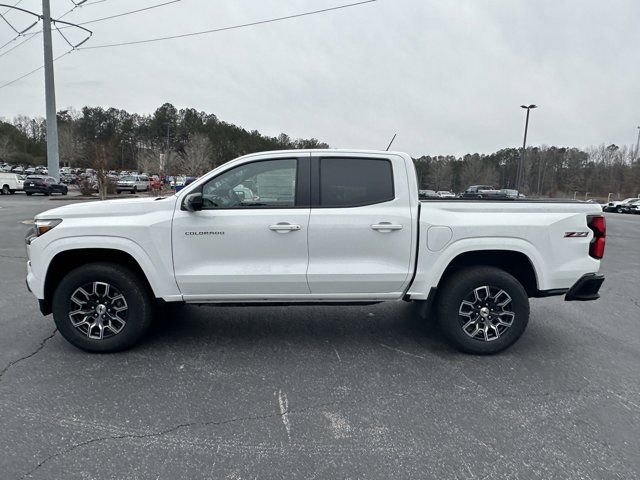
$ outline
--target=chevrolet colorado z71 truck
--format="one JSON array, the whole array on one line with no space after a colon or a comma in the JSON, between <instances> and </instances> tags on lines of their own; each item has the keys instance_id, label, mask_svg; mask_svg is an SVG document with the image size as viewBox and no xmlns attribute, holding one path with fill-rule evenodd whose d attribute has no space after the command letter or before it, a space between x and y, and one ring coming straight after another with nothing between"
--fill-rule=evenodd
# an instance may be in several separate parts
<instances>
[{"instance_id":1,"label":"chevrolet colorado z71 truck","mask_svg":"<svg viewBox=\"0 0 640 480\"><path fill-rule=\"evenodd\" d=\"M298 150L255 153L229 162L208 173L173 196L72 204L37 214L33 231L27 237L27 285L39 301L42 314L52 313L59 332L75 346L95 353L126 349L140 340L152 321L154 306L165 303L290 304L310 303L353 304L404 300L422 302L426 312L434 311L446 338L460 350L481 355L506 349L522 335L529 318L529 298L564 294L566 300L595 300L604 277L598 273L605 243L605 222L599 207L589 203L445 199L420 202L413 160L404 153L345 150Z\"/></svg>"}]
</instances>

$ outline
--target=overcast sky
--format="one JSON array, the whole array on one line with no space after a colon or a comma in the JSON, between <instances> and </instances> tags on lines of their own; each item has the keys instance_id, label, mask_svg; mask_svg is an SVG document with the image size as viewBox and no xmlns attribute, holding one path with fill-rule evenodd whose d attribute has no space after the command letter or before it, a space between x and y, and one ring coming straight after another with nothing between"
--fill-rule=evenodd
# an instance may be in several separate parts
<instances>
[{"instance_id":1,"label":"overcast sky","mask_svg":"<svg viewBox=\"0 0 640 480\"><path fill-rule=\"evenodd\" d=\"M225 32L140 45L77 51L55 62L58 109L88 105L122 108L131 112L150 113L164 102L217 114L219 118L272 136L284 132L294 137L315 137L335 147L384 148L394 132L399 133L393 148L415 155L487 152L521 144L524 119L521 103L536 103L541 107L531 113L529 145L585 146L602 143L633 144L640 121L640 3L636 0L379 0L369 4L321 14ZM152 10L88 25L95 33L86 46L185 33L234 25L350 3L358 0L184 0ZM44 73L40 71L0 91L0 117L44 114ZM41 35L0 58L0 85L42 64L42 39ZM72 11L63 20L82 22L168 1L164 0L105 0ZM51 0L54 18L73 7L71 0ZM54 56L65 52L69 47L55 34ZM0 45L13 37L13 31L0 24ZM23 0L19 6L40 11L40 0ZM28 17L13 13L6 16L18 25L28 24ZM81 35L64 30L75 39Z\"/></svg>"}]
</instances>

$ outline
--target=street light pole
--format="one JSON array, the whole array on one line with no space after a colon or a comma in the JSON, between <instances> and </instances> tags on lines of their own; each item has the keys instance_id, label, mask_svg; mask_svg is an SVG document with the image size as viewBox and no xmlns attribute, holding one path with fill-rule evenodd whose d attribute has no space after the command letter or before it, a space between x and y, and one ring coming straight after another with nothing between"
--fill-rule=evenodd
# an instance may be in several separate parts
<instances>
[{"instance_id":1,"label":"street light pole","mask_svg":"<svg viewBox=\"0 0 640 480\"><path fill-rule=\"evenodd\" d=\"M43 39L44 55L45 91L47 135L47 163L49 175L59 181L59 160L58 137L56 110L55 89L52 46L50 4L49 0L42 0Z\"/></svg>"},{"instance_id":2,"label":"street light pole","mask_svg":"<svg viewBox=\"0 0 640 480\"><path fill-rule=\"evenodd\" d=\"M638 135L635 150L634 160L637 160L638 158L640 143L640 126L638 126Z\"/></svg>"},{"instance_id":3,"label":"street light pole","mask_svg":"<svg viewBox=\"0 0 640 480\"><path fill-rule=\"evenodd\" d=\"M521 182L523 174L524 163L526 152L526 145L528 129L530 110L538 107L534 104L526 106L525 104L520 107L527 110L526 117L524 135L523 145L519 164L517 169L516 182L515 189L520 193Z\"/></svg>"}]
</instances>

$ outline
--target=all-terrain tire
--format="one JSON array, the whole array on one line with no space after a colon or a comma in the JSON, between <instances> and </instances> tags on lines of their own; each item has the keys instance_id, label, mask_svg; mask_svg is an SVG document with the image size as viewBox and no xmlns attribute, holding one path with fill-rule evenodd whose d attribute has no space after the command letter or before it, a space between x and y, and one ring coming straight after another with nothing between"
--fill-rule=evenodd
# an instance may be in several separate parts
<instances>
[{"instance_id":1,"label":"all-terrain tire","mask_svg":"<svg viewBox=\"0 0 640 480\"><path fill-rule=\"evenodd\" d=\"M65 339L78 348L91 352L115 352L127 349L135 345L144 335L152 321L153 315L153 303L152 295L144 280L135 272L125 266L104 262L96 262L81 266L68 273L57 286L53 296L52 310L56 326ZM90 330L87 319L95 324ZM72 313L82 309L82 313ZM90 294L85 295L80 289ZM109 285L109 290L103 285Z\"/></svg>"},{"instance_id":2,"label":"all-terrain tire","mask_svg":"<svg viewBox=\"0 0 640 480\"><path fill-rule=\"evenodd\" d=\"M438 289L436 304L438 322L444 335L451 344L460 351L473 354L491 354L499 352L509 347L517 341L523 333L529 321L529 302L527 293L519 281L504 270L490 266L475 266L459 270L451 274Z\"/></svg>"}]
</instances>

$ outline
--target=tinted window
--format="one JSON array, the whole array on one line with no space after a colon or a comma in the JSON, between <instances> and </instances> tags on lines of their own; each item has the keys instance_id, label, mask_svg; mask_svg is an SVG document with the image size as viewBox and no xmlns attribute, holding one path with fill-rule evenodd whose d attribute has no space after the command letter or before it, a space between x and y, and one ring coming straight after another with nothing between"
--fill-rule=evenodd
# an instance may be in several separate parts
<instances>
[{"instance_id":1,"label":"tinted window","mask_svg":"<svg viewBox=\"0 0 640 480\"><path fill-rule=\"evenodd\" d=\"M203 187L203 195L204 209L227 208L246 208L275 207L286 208L295 206L295 201L297 162L295 159L259 161L241 165L223 173L206 183Z\"/></svg>"},{"instance_id":2,"label":"tinted window","mask_svg":"<svg viewBox=\"0 0 640 480\"><path fill-rule=\"evenodd\" d=\"M389 201L394 198L393 177L391 162L387 160L377 159L329 158L321 158L320 163L320 205L330 207L345 207L374 204Z\"/></svg>"}]
</instances>

